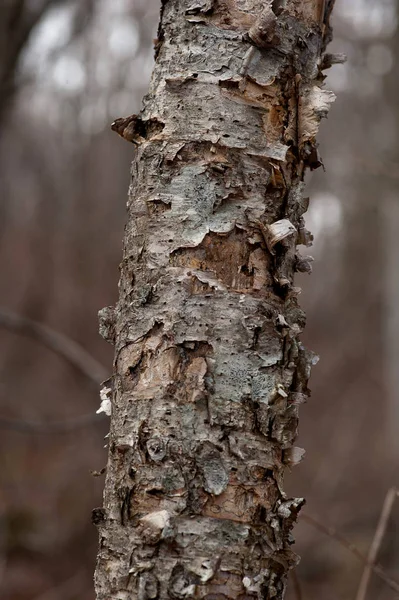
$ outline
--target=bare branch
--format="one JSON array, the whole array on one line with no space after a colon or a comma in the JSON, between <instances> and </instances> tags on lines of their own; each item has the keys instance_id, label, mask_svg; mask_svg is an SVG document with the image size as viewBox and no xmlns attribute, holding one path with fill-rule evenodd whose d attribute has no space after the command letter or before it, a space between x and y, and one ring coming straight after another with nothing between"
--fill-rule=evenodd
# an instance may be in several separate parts
<instances>
[{"instance_id":1,"label":"bare branch","mask_svg":"<svg viewBox=\"0 0 399 600\"><path fill-rule=\"evenodd\" d=\"M357 558L361 562L369 567L372 572L373 572L393 590L399 595L399 583L388 575L382 566L377 564L373 564L369 559L360 552L357 547L338 532L335 528L326 526L315 518L301 512L301 519L303 520L326 535L334 539L343 546Z\"/></svg>"},{"instance_id":2,"label":"bare branch","mask_svg":"<svg viewBox=\"0 0 399 600\"><path fill-rule=\"evenodd\" d=\"M85 580L85 573L83 569L75 573L72 577L58 585L46 591L41 595L36 597L35 600L66 600L73 597L82 595L81 593L84 586Z\"/></svg>"},{"instance_id":3,"label":"bare branch","mask_svg":"<svg viewBox=\"0 0 399 600\"><path fill-rule=\"evenodd\" d=\"M47 326L0 308L0 326L34 339L63 358L81 373L87 377L97 390L100 382L107 378L108 374L104 367L85 350L78 344L71 339Z\"/></svg>"},{"instance_id":4,"label":"bare branch","mask_svg":"<svg viewBox=\"0 0 399 600\"><path fill-rule=\"evenodd\" d=\"M50 422L32 421L4 417L0 417L0 428L12 430L20 433L33 434L52 434L67 433L96 424L105 420L106 415L103 413L99 414L93 413L89 413L79 417L67 419L63 421L54 421Z\"/></svg>"},{"instance_id":5,"label":"bare branch","mask_svg":"<svg viewBox=\"0 0 399 600\"><path fill-rule=\"evenodd\" d=\"M48 327L4 309L0 309L0 326L17 333L28 336L45 346L64 359L87 378L98 391L99 384L106 379L108 374L104 367L78 344L66 336ZM0 428L9 429L23 433L67 433L97 423L105 418L104 414L89 413L75 418L54 422L28 421L0 416Z\"/></svg>"},{"instance_id":6,"label":"bare branch","mask_svg":"<svg viewBox=\"0 0 399 600\"><path fill-rule=\"evenodd\" d=\"M364 569L357 593L356 600L365 600L368 586L372 571L371 565L375 564L382 541L385 534L388 522L395 500L399 494L398 490L394 488L390 488L387 493L384 501L380 516L379 522L377 526L373 540L370 547L367 559L368 563Z\"/></svg>"},{"instance_id":7,"label":"bare branch","mask_svg":"<svg viewBox=\"0 0 399 600\"><path fill-rule=\"evenodd\" d=\"M303 597L300 583L298 575L297 570L294 568L290 573L293 584L294 593L296 600L302 600Z\"/></svg>"}]
</instances>

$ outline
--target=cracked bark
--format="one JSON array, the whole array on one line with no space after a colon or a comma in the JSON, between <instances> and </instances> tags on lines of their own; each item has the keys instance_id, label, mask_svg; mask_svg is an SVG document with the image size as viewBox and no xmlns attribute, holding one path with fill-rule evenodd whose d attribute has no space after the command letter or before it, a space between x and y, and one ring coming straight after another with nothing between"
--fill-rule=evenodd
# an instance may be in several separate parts
<instances>
[{"instance_id":1,"label":"cracked bark","mask_svg":"<svg viewBox=\"0 0 399 600\"><path fill-rule=\"evenodd\" d=\"M333 1L296 0L267 3L256 0L163 0L153 78L140 115L114 122L113 128L138 146L132 168L118 305L100 312L101 334L115 344L114 376L104 395L112 394L112 412L104 506L94 512L100 535L96 580L97 600L206 598L210 599L283 598L289 569L297 563L290 533L304 499L286 497L283 490L284 472L299 461L303 452L293 445L297 434L298 408L308 395L307 382L314 357L298 340L306 319L296 300L300 290L293 285L294 270L310 270L309 257L298 257L297 245L312 242L302 218L309 202L303 196L305 169L320 166L316 142L317 129L335 96L322 88L323 53L331 35L328 21Z\"/></svg>"}]
</instances>

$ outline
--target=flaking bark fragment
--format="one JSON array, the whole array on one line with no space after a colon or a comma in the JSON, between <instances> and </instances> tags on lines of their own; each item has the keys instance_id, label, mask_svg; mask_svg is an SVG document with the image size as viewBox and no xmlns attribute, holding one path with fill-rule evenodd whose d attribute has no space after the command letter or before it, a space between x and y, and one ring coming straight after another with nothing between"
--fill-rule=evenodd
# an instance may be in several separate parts
<instances>
[{"instance_id":1,"label":"flaking bark fragment","mask_svg":"<svg viewBox=\"0 0 399 600\"><path fill-rule=\"evenodd\" d=\"M312 263L314 259L312 256L306 255L301 255L297 253L295 257L295 265L294 267L297 272L307 273L311 273L312 271L312 267L311 263Z\"/></svg>"},{"instance_id":2,"label":"flaking bark fragment","mask_svg":"<svg viewBox=\"0 0 399 600\"><path fill-rule=\"evenodd\" d=\"M214 4L214 0L191 0L187 9L186 10L186 14L191 15L189 14L194 14L201 13L206 14L211 12Z\"/></svg>"},{"instance_id":3,"label":"flaking bark fragment","mask_svg":"<svg viewBox=\"0 0 399 600\"><path fill-rule=\"evenodd\" d=\"M115 344L115 308L112 306L102 308L98 313L99 325L99 333L108 343Z\"/></svg>"},{"instance_id":4,"label":"flaking bark fragment","mask_svg":"<svg viewBox=\"0 0 399 600\"><path fill-rule=\"evenodd\" d=\"M321 71L326 70L330 68L335 64L343 64L347 61L347 57L345 54L341 53L326 53L322 56L320 64L320 69Z\"/></svg>"},{"instance_id":5,"label":"flaking bark fragment","mask_svg":"<svg viewBox=\"0 0 399 600\"><path fill-rule=\"evenodd\" d=\"M315 144L316 137L321 119L327 117L328 112L331 104L336 98L334 93L314 85L309 88L302 87L299 102L299 144L301 146L308 142Z\"/></svg>"}]
</instances>

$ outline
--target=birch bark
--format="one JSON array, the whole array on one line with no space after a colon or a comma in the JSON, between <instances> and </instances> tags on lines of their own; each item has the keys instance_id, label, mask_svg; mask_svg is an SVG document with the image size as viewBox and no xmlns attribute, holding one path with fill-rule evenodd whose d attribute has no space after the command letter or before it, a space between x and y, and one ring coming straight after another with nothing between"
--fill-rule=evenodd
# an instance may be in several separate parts
<instances>
[{"instance_id":1,"label":"birch bark","mask_svg":"<svg viewBox=\"0 0 399 600\"><path fill-rule=\"evenodd\" d=\"M129 196L118 305L100 311L100 331L116 345L113 383L102 393L113 398L104 507L93 512L101 536L95 582L98 600L207 598L212 599L283 598L288 570L296 564L290 533L304 499L286 497L283 490L284 472L298 461L303 451L293 446L297 433L298 407L308 396L307 380L314 357L298 340L306 319L296 300L300 290L292 285L295 270L309 270L309 261L297 254L297 245L311 243L302 216L307 207L303 181L306 167L317 168L316 132L335 96L322 88L323 70L334 58L323 54L330 37L329 18L333 1L293 0L287 2L251 0L163 0L153 76L140 115L113 127L137 144Z\"/></svg>"}]
</instances>

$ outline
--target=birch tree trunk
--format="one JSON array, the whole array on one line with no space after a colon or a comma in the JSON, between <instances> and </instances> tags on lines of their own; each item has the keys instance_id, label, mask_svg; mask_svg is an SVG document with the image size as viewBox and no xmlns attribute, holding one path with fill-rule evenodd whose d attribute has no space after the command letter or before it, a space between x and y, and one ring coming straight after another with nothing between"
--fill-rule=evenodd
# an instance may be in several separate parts
<instances>
[{"instance_id":1,"label":"birch tree trunk","mask_svg":"<svg viewBox=\"0 0 399 600\"><path fill-rule=\"evenodd\" d=\"M295 270L309 270L309 261L297 254L297 244L311 244L302 218L308 203L303 194L305 169L320 166L315 141L320 119L326 115L334 94L322 89L323 71L335 58L323 53L330 36L328 21L333 1L299 0L264 2L257 0L164 0L157 42L156 64L141 115L115 121L113 128L138 146L132 169L118 305L100 310L100 329L104 337L116 343L113 383L101 393L112 397L112 412L104 506L92 514L101 534L96 577L97 600L208 598L212 599L283 598L288 570L296 564L290 533L304 499L286 497L283 490L284 471L298 461L302 452L293 446L297 433L298 407L308 396L307 382L314 357L298 340L306 319L296 300L300 290L292 285Z\"/></svg>"}]
</instances>

